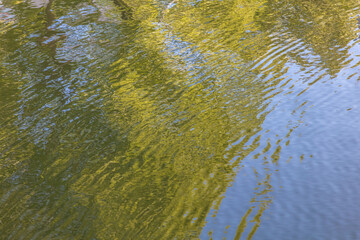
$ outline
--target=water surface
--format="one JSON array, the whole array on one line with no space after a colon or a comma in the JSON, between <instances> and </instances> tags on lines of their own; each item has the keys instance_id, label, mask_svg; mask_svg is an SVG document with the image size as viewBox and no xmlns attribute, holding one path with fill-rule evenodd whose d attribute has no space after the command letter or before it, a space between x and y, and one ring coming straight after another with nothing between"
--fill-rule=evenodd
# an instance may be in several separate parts
<instances>
[{"instance_id":1,"label":"water surface","mask_svg":"<svg viewBox=\"0 0 360 240\"><path fill-rule=\"evenodd\" d=\"M173 0L91 0L82 1L32 0L26 1L0 0L0 239L314 239L360 239L359 183L360 179L360 74L359 3L355 0L326 0L312 1L284 0Z\"/></svg>"}]
</instances>

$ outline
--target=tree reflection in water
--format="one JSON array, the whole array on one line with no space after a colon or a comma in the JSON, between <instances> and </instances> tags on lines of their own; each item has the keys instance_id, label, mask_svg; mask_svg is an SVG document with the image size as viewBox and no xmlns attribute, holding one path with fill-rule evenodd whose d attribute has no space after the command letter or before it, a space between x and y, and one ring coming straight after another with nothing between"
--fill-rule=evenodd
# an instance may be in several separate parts
<instances>
[{"instance_id":1,"label":"tree reflection in water","mask_svg":"<svg viewBox=\"0 0 360 240\"><path fill-rule=\"evenodd\" d=\"M239 171L255 176L257 188L245 193L251 199L240 222L232 226L235 240L245 235L250 239L260 227L262 214L272 203L272 177L278 171L278 163L283 160L280 152L289 145L293 131L300 125L307 108L306 101L293 102L293 112L272 120L284 100L301 95L325 74L335 76L346 63L348 45L356 36L356 20L350 21L356 1L323 1L319 4L312 1L258 1L252 0L204 1L102 0L77 2L48 0L27 2L3 1L1 7L7 13L0 19L7 24L0 29L1 50L1 140L1 236L17 239L24 237L58 239L190 239L199 237L211 213L215 217L227 189ZM319 76L311 72L303 76L303 83L298 83L288 69L301 69L305 72L315 68L320 72ZM295 161L310 157L299 152L294 154ZM266 120L275 125L263 124Z\"/></svg>"}]
</instances>

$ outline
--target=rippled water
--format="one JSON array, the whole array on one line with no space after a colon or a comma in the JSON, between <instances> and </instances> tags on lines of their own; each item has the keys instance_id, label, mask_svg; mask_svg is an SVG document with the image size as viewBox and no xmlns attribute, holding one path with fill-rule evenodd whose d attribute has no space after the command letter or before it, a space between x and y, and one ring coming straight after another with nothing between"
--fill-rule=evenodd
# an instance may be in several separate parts
<instances>
[{"instance_id":1,"label":"rippled water","mask_svg":"<svg viewBox=\"0 0 360 240\"><path fill-rule=\"evenodd\" d=\"M26 1L0 0L0 239L288 239L360 239L360 149L360 72L359 3L355 0L225 0L92 0L82 1L32 0Z\"/></svg>"}]
</instances>

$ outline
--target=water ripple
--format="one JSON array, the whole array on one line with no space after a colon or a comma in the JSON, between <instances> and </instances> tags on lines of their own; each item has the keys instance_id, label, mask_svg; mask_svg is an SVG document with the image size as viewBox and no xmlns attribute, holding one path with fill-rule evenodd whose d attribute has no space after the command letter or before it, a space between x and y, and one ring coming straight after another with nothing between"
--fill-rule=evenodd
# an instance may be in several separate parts
<instances>
[{"instance_id":1,"label":"water ripple","mask_svg":"<svg viewBox=\"0 0 360 240\"><path fill-rule=\"evenodd\" d=\"M306 239L312 232L315 239L356 236L360 227L356 220L360 215L349 209L356 208L357 181L358 134L359 110L358 92L359 44L358 2L354 1L229 1L150 1L104 0L72 2L42 1L33 0L25 2L0 1L0 132L0 238L9 239L194 239L247 238Z\"/></svg>"}]
</instances>

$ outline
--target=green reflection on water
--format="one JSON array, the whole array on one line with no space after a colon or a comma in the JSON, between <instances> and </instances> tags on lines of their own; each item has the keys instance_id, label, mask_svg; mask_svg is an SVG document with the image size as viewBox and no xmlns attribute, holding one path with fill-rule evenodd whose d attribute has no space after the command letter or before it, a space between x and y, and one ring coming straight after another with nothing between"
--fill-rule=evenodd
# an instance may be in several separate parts
<instances>
[{"instance_id":1,"label":"green reflection on water","mask_svg":"<svg viewBox=\"0 0 360 240\"><path fill-rule=\"evenodd\" d=\"M351 11L355 6L355 1L262 1L258 0L202 1L151 1L103 0L77 2L51 0L44 4L40 1L3 1L0 32L1 72L0 84L1 164L1 236L10 239L32 238L41 239L190 239L199 237L210 211L218 209L227 188L240 168L245 157L262 146L263 122L274 108L271 101L285 90L289 61L301 67L314 67L335 76L344 65L347 55L346 47L356 36L357 23ZM278 163L282 149L296 126L290 126L286 135L270 140L256 157L263 160L262 168L267 174L257 178L259 188L245 194L252 196L252 207L248 209L240 223L233 223L236 230L235 239L239 239L245 232L250 240L260 226L262 213L271 205L271 177L274 171L268 169Z\"/></svg>"}]
</instances>

